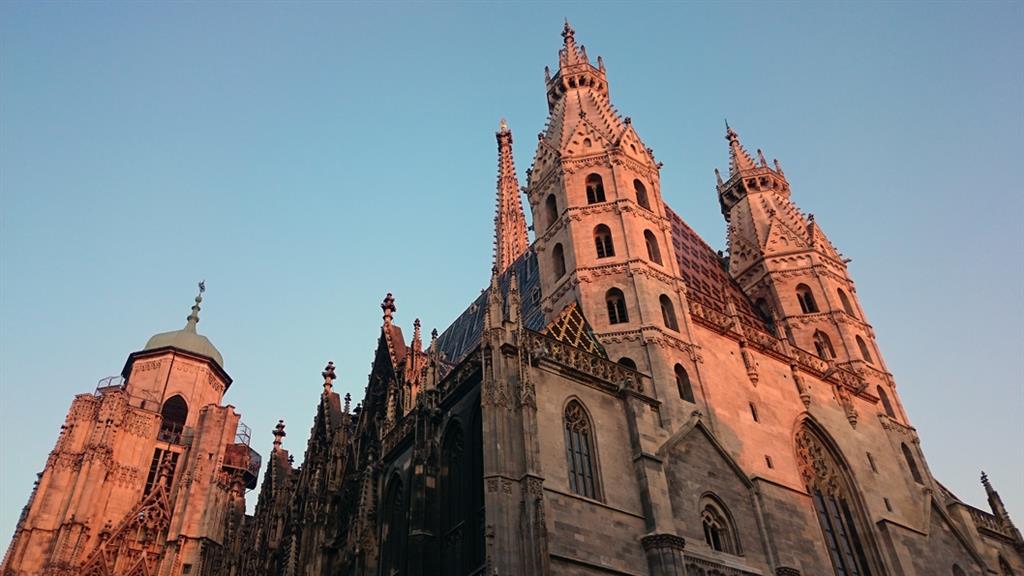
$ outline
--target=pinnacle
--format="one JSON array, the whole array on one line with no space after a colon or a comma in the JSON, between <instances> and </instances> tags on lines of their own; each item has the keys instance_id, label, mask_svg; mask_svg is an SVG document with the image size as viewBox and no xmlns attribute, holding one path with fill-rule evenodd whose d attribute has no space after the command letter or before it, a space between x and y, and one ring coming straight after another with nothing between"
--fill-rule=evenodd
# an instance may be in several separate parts
<instances>
[{"instance_id":1,"label":"pinnacle","mask_svg":"<svg viewBox=\"0 0 1024 576\"><path fill-rule=\"evenodd\" d=\"M521 201L518 180L516 175L512 150L512 135L507 123L503 118L496 134L498 146L498 169L494 242L494 265L500 273L506 269L528 249L528 238L524 213Z\"/></svg>"},{"instance_id":2,"label":"pinnacle","mask_svg":"<svg viewBox=\"0 0 1024 576\"><path fill-rule=\"evenodd\" d=\"M751 170L755 168L755 163L749 154L741 144L737 132L730 127L726 121L727 132L726 130L726 139L729 143L730 149L730 176L746 171Z\"/></svg>"}]
</instances>

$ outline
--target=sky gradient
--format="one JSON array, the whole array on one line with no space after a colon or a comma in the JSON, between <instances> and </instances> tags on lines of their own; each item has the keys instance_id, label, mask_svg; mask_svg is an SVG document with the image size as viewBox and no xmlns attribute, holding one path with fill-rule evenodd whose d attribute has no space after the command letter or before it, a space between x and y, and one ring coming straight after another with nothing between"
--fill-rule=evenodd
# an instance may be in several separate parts
<instances>
[{"instance_id":1,"label":"sky gradient","mask_svg":"<svg viewBox=\"0 0 1024 576\"><path fill-rule=\"evenodd\" d=\"M380 301L388 290L396 294L396 321L410 334L414 317L442 331L487 284L491 262L498 120L509 119L521 183L546 117L543 67L556 65L563 17L569 17L592 58L604 56L612 100L662 161L663 198L714 247L726 247L712 169L728 167L723 117L738 131L746 147L781 161L798 206L815 219L850 263L859 296L935 476L966 502L987 509L978 474L985 468L1019 526L1024 528L1024 285L1021 168L1024 94L1024 4L1018 3L424 4L4 3L0 4L0 388L0 550L5 550L36 473L41 471L74 394L91 392L100 378L119 373L129 353L141 348L152 334L183 327L199 279L208 285L198 330L218 345L234 383L225 398L254 430L254 447L267 455L278 418L288 423L286 446L301 460L328 359L339 365L335 390L361 398L380 325Z\"/></svg>"}]
</instances>

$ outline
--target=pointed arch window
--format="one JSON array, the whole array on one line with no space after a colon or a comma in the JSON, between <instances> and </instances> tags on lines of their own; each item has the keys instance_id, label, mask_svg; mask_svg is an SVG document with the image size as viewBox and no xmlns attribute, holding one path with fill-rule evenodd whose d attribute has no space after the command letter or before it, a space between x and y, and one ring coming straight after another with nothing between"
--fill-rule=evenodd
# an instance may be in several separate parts
<instances>
[{"instance_id":1,"label":"pointed arch window","mask_svg":"<svg viewBox=\"0 0 1024 576\"><path fill-rule=\"evenodd\" d=\"M610 228L607 225L601 224L594 229L594 236L597 258L607 258L615 255L614 245Z\"/></svg>"},{"instance_id":2,"label":"pointed arch window","mask_svg":"<svg viewBox=\"0 0 1024 576\"><path fill-rule=\"evenodd\" d=\"M569 474L569 484L571 492L593 499L599 499L599 486L596 478L595 453L595 447L592 424L588 414L581 403L576 400L571 400L566 406L564 414L564 425L565 441Z\"/></svg>"},{"instance_id":3,"label":"pointed arch window","mask_svg":"<svg viewBox=\"0 0 1024 576\"><path fill-rule=\"evenodd\" d=\"M837 358L829 336L820 330L815 332L813 338L815 347L818 357L823 360L828 361Z\"/></svg>"},{"instance_id":4,"label":"pointed arch window","mask_svg":"<svg viewBox=\"0 0 1024 576\"><path fill-rule=\"evenodd\" d=\"M664 325L669 329L674 331L678 331L678 325L672 301L668 296L663 294L659 298Z\"/></svg>"},{"instance_id":5,"label":"pointed arch window","mask_svg":"<svg viewBox=\"0 0 1024 576\"><path fill-rule=\"evenodd\" d=\"M403 561L405 557L405 537L406 529L405 500L402 482L396 475L391 481L387 489L383 513L384 520L381 537L382 548L381 553L381 574L385 576L398 576L404 573Z\"/></svg>"},{"instance_id":6,"label":"pointed arch window","mask_svg":"<svg viewBox=\"0 0 1024 576\"><path fill-rule=\"evenodd\" d=\"M687 372L681 364L676 364L674 368L674 372L678 391L680 398L686 402L695 403L695 399L692 388L691 382Z\"/></svg>"},{"instance_id":7,"label":"pointed arch window","mask_svg":"<svg viewBox=\"0 0 1024 576\"><path fill-rule=\"evenodd\" d=\"M811 290L806 284L799 284L796 289L796 291L801 310L804 314L817 313L819 310Z\"/></svg>"},{"instance_id":8,"label":"pointed arch window","mask_svg":"<svg viewBox=\"0 0 1024 576\"><path fill-rule=\"evenodd\" d=\"M735 555L740 553L735 529L730 516L722 503L715 498L706 495L701 501L701 519L706 543L714 551Z\"/></svg>"},{"instance_id":9,"label":"pointed arch window","mask_svg":"<svg viewBox=\"0 0 1024 576\"><path fill-rule=\"evenodd\" d=\"M921 474L915 459L910 449L906 443L901 443L901 450L912 477L915 482L919 484L924 484L923 478Z\"/></svg>"},{"instance_id":10,"label":"pointed arch window","mask_svg":"<svg viewBox=\"0 0 1024 576\"><path fill-rule=\"evenodd\" d=\"M186 402L181 395L175 395L165 401L161 409L161 424L158 436L159 440L172 444L179 444L188 414L188 407Z\"/></svg>"},{"instance_id":11,"label":"pointed arch window","mask_svg":"<svg viewBox=\"0 0 1024 576\"><path fill-rule=\"evenodd\" d=\"M871 576L867 552L863 539L871 534L864 527L863 515L857 506L851 480L823 438L805 423L798 431L796 437L796 448L800 472L812 501L831 561L835 576Z\"/></svg>"},{"instance_id":12,"label":"pointed arch window","mask_svg":"<svg viewBox=\"0 0 1024 576\"><path fill-rule=\"evenodd\" d=\"M856 314L854 312L852 304L849 298L846 293L842 288L838 288L837 291L842 305L844 310L847 314L856 318Z\"/></svg>"},{"instance_id":13,"label":"pointed arch window","mask_svg":"<svg viewBox=\"0 0 1024 576\"><path fill-rule=\"evenodd\" d=\"M554 247L552 251L552 263L556 278L560 278L566 274L566 265L564 255L564 250L562 244L558 243Z\"/></svg>"},{"instance_id":14,"label":"pointed arch window","mask_svg":"<svg viewBox=\"0 0 1024 576\"><path fill-rule=\"evenodd\" d=\"M648 210L651 209L646 188L641 180L637 179L634 179L633 184L637 203L642 207Z\"/></svg>"},{"instance_id":15,"label":"pointed arch window","mask_svg":"<svg viewBox=\"0 0 1024 576\"><path fill-rule=\"evenodd\" d=\"M606 301L609 319L609 324L619 324L629 322L624 294L619 288L612 288L606 294Z\"/></svg>"},{"instance_id":16,"label":"pointed arch window","mask_svg":"<svg viewBox=\"0 0 1024 576\"><path fill-rule=\"evenodd\" d=\"M866 343L860 335L856 336L856 341L860 351L863 360L870 364L874 363L873 362L872 356L868 347Z\"/></svg>"},{"instance_id":17,"label":"pointed arch window","mask_svg":"<svg viewBox=\"0 0 1024 576\"><path fill-rule=\"evenodd\" d=\"M888 396L882 386L877 386L877 393L882 404L885 412L888 416L892 418L896 418L895 412Z\"/></svg>"},{"instance_id":18,"label":"pointed arch window","mask_svg":"<svg viewBox=\"0 0 1024 576\"><path fill-rule=\"evenodd\" d=\"M644 230L644 236L649 260L660 265L662 264L662 259L658 242L654 234L649 230Z\"/></svg>"},{"instance_id":19,"label":"pointed arch window","mask_svg":"<svg viewBox=\"0 0 1024 576\"><path fill-rule=\"evenodd\" d=\"M545 211L547 226L548 227L552 226L557 220L559 215L558 210L557 200L554 194L549 194L545 201Z\"/></svg>"},{"instance_id":20,"label":"pointed arch window","mask_svg":"<svg viewBox=\"0 0 1024 576\"><path fill-rule=\"evenodd\" d=\"M593 174L588 175L585 182L587 199L587 204L592 204L606 202L603 184L603 180L600 175L592 173Z\"/></svg>"}]
</instances>

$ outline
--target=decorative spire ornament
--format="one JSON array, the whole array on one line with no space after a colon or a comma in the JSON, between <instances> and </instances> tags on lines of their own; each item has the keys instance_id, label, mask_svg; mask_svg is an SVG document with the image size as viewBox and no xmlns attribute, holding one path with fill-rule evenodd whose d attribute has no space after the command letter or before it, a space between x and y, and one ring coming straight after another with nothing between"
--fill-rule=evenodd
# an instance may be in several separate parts
<instances>
[{"instance_id":1,"label":"decorative spire ornament","mask_svg":"<svg viewBox=\"0 0 1024 576\"><path fill-rule=\"evenodd\" d=\"M385 325L390 325L392 322L393 314L398 310L394 304L395 300L392 293L388 292L381 305L383 312L383 318Z\"/></svg>"},{"instance_id":2,"label":"decorative spire ornament","mask_svg":"<svg viewBox=\"0 0 1024 576\"><path fill-rule=\"evenodd\" d=\"M273 446L273 451L276 452L280 450L282 444L282 440L286 435L285 428L285 424L283 420L279 420L272 433L274 437Z\"/></svg>"},{"instance_id":3,"label":"decorative spire ornament","mask_svg":"<svg viewBox=\"0 0 1024 576\"><path fill-rule=\"evenodd\" d=\"M520 189L516 174L512 149L512 134L505 119L501 119L496 137L498 146L498 168L494 242L494 264L500 272L506 269L527 250L529 244L525 217L520 195Z\"/></svg>"},{"instance_id":4,"label":"decorative spire ornament","mask_svg":"<svg viewBox=\"0 0 1024 576\"><path fill-rule=\"evenodd\" d=\"M332 392L333 382L336 378L334 362L330 360L322 373L324 380L323 386L324 390L324 394L328 394Z\"/></svg>"},{"instance_id":5,"label":"decorative spire ornament","mask_svg":"<svg viewBox=\"0 0 1024 576\"><path fill-rule=\"evenodd\" d=\"M202 302L202 295L205 291L205 280L198 282L199 292L195 298L195 302L191 309L191 312L187 319L185 330L195 333L196 331L196 326L199 321L199 311L201 310L200 305Z\"/></svg>"}]
</instances>

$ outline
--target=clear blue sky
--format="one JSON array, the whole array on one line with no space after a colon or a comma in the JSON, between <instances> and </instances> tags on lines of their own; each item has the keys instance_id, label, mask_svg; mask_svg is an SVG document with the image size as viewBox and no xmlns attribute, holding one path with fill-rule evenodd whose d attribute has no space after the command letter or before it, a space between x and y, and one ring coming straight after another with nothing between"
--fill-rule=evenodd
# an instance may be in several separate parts
<instances>
[{"instance_id":1,"label":"clear blue sky","mask_svg":"<svg viewBox=\"0 0 1024 576\"><path fill-rule=\"evenodd\" d=\"M715 197L713 169L728 163L722 120L726 116L747 145L781 161L802 210L809 211L848 258L859 293L935 475L966 501L985 507L978 471L987 469L1019 525L1024 527L1024 334L1022 188L1024 9L1021 3L927 3L513 4L20 3L0 3L0 382L0 538L5 548L37 472L42 469L74 393L91 392L98 379L119 372L126 358L154 333L183 327L198 279L208 281L200 329L220 348L235 382L226 398L254 429L256 447L266 454L277 418L288 421L287 446L301 458L321 386L320 372L328 359L339 364L340 390L361 397L380 323L379 302L388 290L396 293L398 323L443 329L488 282L496 164L494 132L502 115L512 126L521 181L546 117L543 66L556 65L563 17L569 17L592 57L605 56L613 101L663 162L663 195L712 245L724 248L724 226Z\"/></svg>"}]
</instances>

